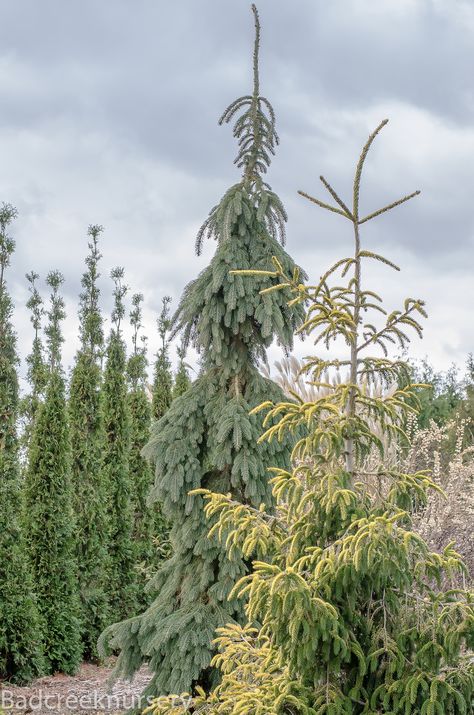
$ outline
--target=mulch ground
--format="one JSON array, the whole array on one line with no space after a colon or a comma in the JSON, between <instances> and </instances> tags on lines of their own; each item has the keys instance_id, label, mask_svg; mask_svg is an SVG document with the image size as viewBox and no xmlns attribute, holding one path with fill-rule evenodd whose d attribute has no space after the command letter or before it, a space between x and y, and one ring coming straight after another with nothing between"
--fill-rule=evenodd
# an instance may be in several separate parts
<instances>
[{"instance_id":1,"label":"mulch ground","mask_svg":"<svg viewBox=\"0 0 474 715\"><path fill-rule=\"evenodd\" d=\"M133 708L143 709L147 704L140 701L140 695L150 680L150 674L147 668L142 668L132 681L119 680L112 684L110 680L113 664L109 662L103 666L83 664L75 677L59 674L38 679L26 687L13 686L7 683L0 684L0 715L2 710L9 715L24 713L34 713L40 715L67 715L71 713L81 713L85 715L92 713L116 714L125 712Z\"/></svg>"}]
</instances>

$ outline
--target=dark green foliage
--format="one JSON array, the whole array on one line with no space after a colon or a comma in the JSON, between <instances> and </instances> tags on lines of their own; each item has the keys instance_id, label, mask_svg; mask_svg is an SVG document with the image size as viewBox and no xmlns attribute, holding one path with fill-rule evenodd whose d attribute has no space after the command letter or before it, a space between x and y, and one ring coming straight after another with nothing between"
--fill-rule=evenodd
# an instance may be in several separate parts
<instances>
[{"instance_id":1,"label":"dark green foliage","mask_svg":"<svg viewBox=\"0 0 474 715\"><path fill-rule=\"evenodd\" d=\"M175 377L173 388L173 400L184 394L188 390L191 385L191 380L189 374L189 368L185 361L185 350L181 347L177 350L179 361Z\"/></svg>"},{"instance_id":2,"label":"dark green foliage","mask_svg":"<svg viewBox=\"0 0 474 715\"><path fill-rule=\"evenodd\" d=\"M466 434L468 446L474 444L474 358L471 353L468 357L466 365L466 372L463 385L464 389L464 398L458 410L458 417L466 422Z\"/></svg>"},{"instance_id":3,"label":"dark green foliage","mask_svg":"<svg viewBox=\"0 0 474 715\"><path fill-rule=\"evenodd\" d=\"M414 379L418 382L428 385L428 389L420 390L420 410L418 416L418 423L421 429L427 428L432 420L439 425L443 425L455 417L457 411L461 406L463 399L463 386L458 374L458 368L454 365L445 373L436 372L426 359L414 369Z\"/></svg>"},{"instance_id":4,"label":"dark green foliage","mask_svg":"<svg viewBox=\"0 0 474 715\"><path fill-rule=\"evenodd\" d=\"M137 294L132 297L133 308L130 314L131 323L133 330L133 352L128 361L127 369L129 384L128 398L130 417L130 438L129 471L134 498L134 513L133 544L135 552L135 563L138 571L137 580L137 602L134 608L144 608L149 602L144 589L150 573L150 569L157 564L157 550L154 543L156 520L155 509L147 505L147 497L153 481L151 465L142 455L142 449L149 440L152 417L152 406L147 394L147 373L146 338L139 336L142 315L141 311L142 295Z\"/></svg>"},{"instance_id":5,"label":"dark green foliage","mask_svg":"<svg viewBox=\"0 0 474 715\"><path fill-rule=\"evenodd\" d=\"M41 335L42 319L44 314L43 301L36 284L39 276L36 272L32 271L25 276L29 284L30 297L26 305L31 313L30 318L34 332L32 347L31 351L26 360L28 368L27 376L31 390L23 399L21 403L21 410L23 421L23 429L22 440L23 448L27 449L31 435L34 421L47 382L48 374L44 356L44 349Z\"/></svg>"},{"instance_id":6,"label":"dark green foliage","mask_svg":"<svg viewBox=\"0 0 474 715\"><path fill-rule=\"evenodd\" d=\"M90 225L88 232L90 239L85 273L82 278L82 291L80 297L80 329L81 345L76 357L70 384L69 413L72 450L72 461L71 465L76 521L76 548L83 648L84 659L97 660L96 643L101 632L108 622L108 607L106 591L107 551L107 521L106 492L103 484L102 455L105 439L105 434L100 400L101 378L101 356L104 342L103 338L102 319L99 307L98 264L101 257L98 247L98 239L103 227Z\"/></svg>"},{"instance_id":7,"label":"dark green foliage","mask_svg":"<svg viewBox=\"0 0 474 715\"><path fill-rule=\"evenodd\" d=\"M126 377L126 351L121 330L121 322L125 313L123 301L127 288L123 284L123 269L115 268L111 274L115 284L114 296L115 305L112 317L112 327L107 346L103 386L103 415L106 439L103 455L103 476L107 497L109 533L109 573L108 594L112 619L129 616L134 607L136 594L134 554L132 541L133 521L133 491L129 472L130 434L130 419Z\"/></svg>"},{"instance_id":8,"label":"dark green foliage","mask_svg":"<svg viewBox=\"0 0 474 715\"><path fill-rule=\"evenodd\" d=\"M173 381L171 367L171 363L169 357L169 334L171 323L169 309L171 298L165 295L162 302L162 310L159 318L157 322L161 343L156 359L154 370L154 377L152 393L152 411L154 419L160 419L165 413L171 404Z\"/></svg>"},{"instance_id":9,"label":"dark green foliage","mask_svg":"<svg viewBox=\"0 0 474 715\"><path fill-rule=\"evenodd\" d=\"M21 521L22 505L18 439L16 425L19 407L19 394L17 372L16 338L11 321L13 306L7 290L5 273L16 245L6 231L16 215L16 210L8 204L2 204L0 211L0 680L7 679L17 683L24 683L41 674L43 667L40 621L33 593L31 573L27 558Z\"/></svg>"},{"instance_id":10,"label":"dark green foliage","mask_svg":"<svg viewBox=\"0 0 474 715\"><path fill-rule=\"evenodd\" d=\"M154 675L148 691L162 693L190 690L197 681L209 686L216 673L209 669L215 628L230 620L242 618L242 605L235 599L227 601L233 585L247 570L246 560L239 557L229 559L217 539L208 540L202 498L188 492L201 486L233 494L235 499L257 506L272 502L266 467L272 465L287 466L291 437L279 443L257 445L261 430L261 419L248 413L264 399L281 399L282 391L258 372L258 360L265 357L265 350L276 337L282 345L291 346L293 332L303 313L300 308L293 312L287 306L289 294L275 292L259 295L261 289L271 287L272 255L292 274L297 269L274 236L282 234L285 215L281 202L262 179L277 141L272 107L259 95L257 63L258 36L254 57L255 80L253 96L236 100L225 113L222 121L228 121L243 108L234 130L240 146L238 163L244 171L241 181L229 190L210 215L198 237L198 250L204 234L214 235L218 247L210 265L186 289L174 320L176 330L183 331L185 348L191 341L201 354L201 373L185 394L175 400L156 426L147 453L156 463L156 482L150 499L159 501L171 523L172 556L161 568L149 586L154 602L142 615L111 627L102 638L102 645L121 649L116 672L130 675L148 660ZM251 281L231 274L231 269L258 267L264 272Z\"/></svg>"},{"instance_id":11,"label":"dark green foliage","mask_svg":"<svg viewBox=\"0 0 474 715\"><path fill-rule=\"evenodd\" d=\"M52 290L51 305L46 333L49 356L49 377L44 399L37 412L30 446L26 479L26 515L28 551L33 570L39 610L43 622L45 655L48 672L75 673L81 659L81 648L78 610L74 536L75 530L72 502L72 490L70 468L70 441L64 381L61 365L61 350L62 338L60 324L65 316L63 302L58 292L63 280L59 272L50 272L47 281Z\"/></svg>"}]
</instances>

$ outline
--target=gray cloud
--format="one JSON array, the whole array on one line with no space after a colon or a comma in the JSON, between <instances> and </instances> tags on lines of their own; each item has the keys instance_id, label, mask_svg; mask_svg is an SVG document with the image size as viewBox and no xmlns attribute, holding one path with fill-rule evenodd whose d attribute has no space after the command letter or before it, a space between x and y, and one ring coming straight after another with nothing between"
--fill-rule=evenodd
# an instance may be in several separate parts
<instances>
[{"instance_id":1,"label":"gray cloud","mask_svg":"<svg viewBox=\"0 0 474 715\"><path fill-rule=\"evenodd\" d=\"M110 286L106 276L113 264L125 265L131 289L145 292L151 349L156 346L153 321L165 292L178 297L183 287L205 264L214 246L200 260L193 256L194 234L207 213L238 175L231 163L236 151L229 128L217 128L216 120L229 101L249 90L252 23L248 2L207 0L166 3L153 0L74 0L65 4L58 0L0 0L0 199L14 202L22 213L15 227L18 249L12 274L21 351L26 353L30 341L23 274L33 267L43 274L53 266L65 271L69 314L73 315L86 243L87 223L102 222L107 228L103 241L104 307L110 310ZM288 248L314 277L351 241L342 222L323 214L295 194L298 188L324 196L317 177L323 172L342 193L349 196L351 176L360 148L369 133L385 115L392 118L370 156L364 176L363 201L368 211L418 187L423 195L363 232L369 244L401 259L407 269L402 281L393 278L390 298L426 292L432 315L424 344L414 351L428 351L441 367L473 349L474 333L464 307L474 299L470 267L474 233L471 200L474 170L474 101L470 67L474 30L474 7L466 0L301 0L289 3L258 2L263 25L262 88L275 106L282 143L268 178L289 209ZM67 325L66 359L70 361L75 348L76 325L71 317Z\"/></svg>"}]
</instances>

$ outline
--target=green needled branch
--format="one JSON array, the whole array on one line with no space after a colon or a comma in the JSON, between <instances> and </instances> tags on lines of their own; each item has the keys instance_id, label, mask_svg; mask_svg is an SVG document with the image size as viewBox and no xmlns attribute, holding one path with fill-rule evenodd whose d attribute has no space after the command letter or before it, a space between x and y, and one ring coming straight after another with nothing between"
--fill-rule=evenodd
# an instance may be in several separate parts
<instances>
[{"instance_id":1,"label":"green needled branch","mask_svg":"<svg viewBox=\"0 0 474 715\"><path fill-rule=\"evenodd\" d=\"M361 311L367 307L361 291L362 267L362 257L370 257L396 267L381 256L361 251L361 246L359 226L404 203L420 193L416 191L368 215L364 219L359 219L359 206L362 171L370 149L376 137L387 123L389 119L384 119L370 135L363 148L356 167L353 183L353 205L351 211L330 184L322 175L320 178L323 184L340 208L332 206L299 190L300 194L322 208L341 215L350 220L353 225L354 239L354 255L349 264L353 266L353 277L350 284L351 298L350 306L345 306L348 316L350 328L344 331L344 335L350 344L350 382L352 386L349 391L346 407L346 414L349 421L353 420L356 415L357 391L356 387L360 361L359 356L361 350L370 344L379 343L384 337L390 339L394 326L390 325L383 331L374 331L370 338L360 344L360 333ZM354 441L349 435L346 440L345 457L347 471L353 475L355 466ZM422 303L418 302L413 310L423 310ZM403 333L399 329L397 337L403 341ZM409 314L405 313L399 320L407 320ZM321 282L318 289L322 286Z\"/></svg>"}]
</instances>

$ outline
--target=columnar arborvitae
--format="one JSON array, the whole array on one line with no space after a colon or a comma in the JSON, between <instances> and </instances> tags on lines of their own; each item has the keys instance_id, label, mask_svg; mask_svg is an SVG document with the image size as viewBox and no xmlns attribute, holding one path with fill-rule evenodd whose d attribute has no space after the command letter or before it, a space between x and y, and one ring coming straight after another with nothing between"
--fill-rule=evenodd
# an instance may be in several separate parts
<instances>
[{"instance_id":1,"label":"columnar arborvitae","mask_svg":"<svg viewBox=\"0 0 474 715\"><path fill-rule=\"evenodd\" d=\"M130 417L127 396L126 365L126 350L121 326L125 313L123 300L128 288L123 284L123 268L115 268L111 275L115 284L114 295L115 306L112 315L112 326L107 346L103 386L103 416L106 439L103 454L103 476L107 497L109 533L108 537L109 555L108 594L112 619L128 616L134 608L136 591L134 553L132 542L133 518L133 495L129 469L130 437Z\"/></svg>"},{"instance_id":2,"label":"columnar arborvitae","mask_svg":"<svg viewBox=\"0 0 474 715\"><path fill-rule=\"evenodd\" d=\"M33 570L39 610L44 626L44 637L45 655L48 672L74 673L81 660L81 648L78 610L74 536L75 532L70 464L70 440L64 379L61 363L61 321L65 318L64 303L59 293L63 278L56 270L48 274L47 282L52 292L46 332L49 357L49 375L44 400L39 407L35 421L30 446L26 479L26 514L28 551Z\"/></svg>"},{"instance_id":3,"label":"columnar arborvitae","mask_svg":"<svg viewBox=\"0 0 474 715\"><path fill-rule=\"evenodd\" d=\"M209 668L215 629L230 619L242 619L242 607L237 599L227 600L234 583L248 570L245 558L229 558L216 538L208 540L202 498L189 492L201 486L232 493L235 499L257 507L272 500L266 471L269 464L287 465L291 438L278 443L257 445L262 421L248 412L264 399L280 399L282 391L259 373L258 363L274 338L289 347L301 311L287 309L289 293L269 292L259 296L259 290L273 285L266 273L250 281L229 274L233 268L255 267L268 272L273 254L290 275L297 269L277 239L282 238L286 211L263 178L277 143L273 109L259 91L258 66L259 25L255 7L256 36L254 63L254 87L252 95L238 99L225 111L220 123L237 118L233 132L239 143L237 163L243 172L241 180L227 191L198 234L198 253L205 235L216 238L218 247L210 265L186 288L175 318L175 326L183 332L185 348L191 341L200 353L202 370L186 394L175 400L155 428L148 454L156 463L156 480L151 499L162 502L165 515L170 519L173 556L161 567L151 585L154 601L143 614L110 628L103 636L103 642L121 650L116 671L130 675L145 661L149 661L153 676L148 691L163 693L190 689L198 682L210 685L215 675Z\"/></svg>"},{"instance_id":4,"label":"columnar arborvitae","mask_svg":"<svg viewBox=\"0 0 474 715\"><path fill-rule=\"evenodd\" d=\"M171 326L170 313L170 305L171 299L169 296L165 296L162 301L162 310L157 322L158 326L158 331L161 343L156 358L154 369L154 377L152 391L152 410L154 419L160 419L165 413L171 404L172 398L173 378L171 368L171 363L169 357L169 334Z\"/></svg>"},{"instance_id":5,"label":"columnar arborvitae","mask_svg":"<svg viewBox=\"0 0 474 715\"><path fill-rule=\"evenodd\" d=\"M248 598L246 627L229 624L219 632L217 664L223 680L209 698L202 694L184 708L157 702L151 713L255 714L360 715L471 715L474 711L474 594L461 587L464 564L450 543L442 553L433 553L411 526L411 513L426 504L427 492L435 487L427 471L407 474L388 461L384 448L407 438L403 429L408 413L415 411L418 385L411 384L409 367L401 361L388 359L390 346L407 347L410 329L421 335L420 316L426 316L422 301L408 298L399 309L387 313L378 294L365 285L365 266L374 260L396 269L394 264L361 244L361 225L410 199L414 193L365 216L359 209L360 178L367 154L384 121L368 139L356 168L351 204L344 202L323 176L322 181L333 200L329 204L303 193L312 202L343 217L352 226L354 251L331 266L314 286L303 286L276 263L274 276L292 290L296 304L309 304L304 330L329 350L327 356L307 358L303 373L323 391L315 400L268 405L266 441L272 443L289 431L304 430L294 449L292 470L273 469L273 491L279 507L275 514L234 504L229 495L207 493L207 513L229 551L254 559L253 571L236 585L233 595ZM391 387L383 396L371 394L363 386L373 380ZM335 360L329 351L335 341L346 345L346 356ZM327 380L341 368L349 372L348 380Z\"/></svg>"},{"instance_id":6,"label":"columnar arborvitae","mask_svg":"<svg viewBox=\"0 0 474 715\"><path fill-rule=\"evenodd\" d=\"M133 494L134 514L133 539L135 564L137 571L137 602L134 607L142 608L148 604L144 588L149 575L157 560L154 543L155 531L155 511L146 503L153 481L151 465L142 455L143 448L149 440L152 417L151 403L147 393L147 365L146 338L140 335L142 324L142 315L141 306L143 299L142 294L135 294L132 298L133 307L130 313L132 332L133 351L128 361L127 370L129 385L128 399L130 415L130 438L129 471Z\"/></svg>"},{"instance_id":7,"label":"columnar arborvitae","mask_svg":"<svg viewBox=\"0 0 474 715\"><path fill-rule=\"evenodd\" d=\"M30 320L32 324L34 333L31 351L26 360L28 369L27 376L30 387L30 391L22 401L23 434L22 439L23 446L27 451L35 417L37 413L41 398L44 393L47 381L48 373L44 355L44 348L41 335L42 321L44 314L43 300L36 285L39 276L36 272L32 271L26 275L29 286L30 296L26 306L30 311Z\"/></svg>"},{"instance_id":8,"label":"columnar arborvitae","mask_svg":"<svg viewBox=\"0 0 474 715\"><path fill-rule=\"evenodd\" d=\"M189 374L189 368L185 361L186 351L181 345L177 351L179 361L177 370L175 376L173 388L173 400L184 394L188 390L191 385L191 380Z\"/></svg>"},{"instance_id":9,"label":"columnar arborvitae","mask_svg":"<svg viewBox=\"0 0 474 715\"><path fill-rule=\"evenodd\" d=\"M8 679L18 683L27 682L41 673L43 666L40 621L33 593L31 573L26 553L21 520L22 509L21 486L17 425L19 406L19 394L17 368L16 336L11 322L13 307L11 299L7 291L6 274L15 246L14 242L8 234L8 227L16 215L16 210L10 204L3 204L0 208L0 680Z\"/></svg>"},{"instance_id":10,"label":"columnar arborvitae","mask_svg":"<svg viewBox=\"0 0 474 715\"><path fill-rule=\"evenodd\" d=\"M106 591L107 549L107 518L106 493L102 479L102 452L105 440L105 434L100 400L101 380L101 357L104 343L102 321L99 303L100 292L97 283L99 277L98 266L101 256L97 243L103 227L95 225L88 228L89 244L89 253L86 259L86 269L81 280L82 290L80 297L80 345L72 372L70 387L69 411L72 451L72 479L74 494L74 508L76 519L76 548L83 648L84 659L97 659L96 645L99 635L108 622L108 608Z\"/></svg>"}]
</instances>

